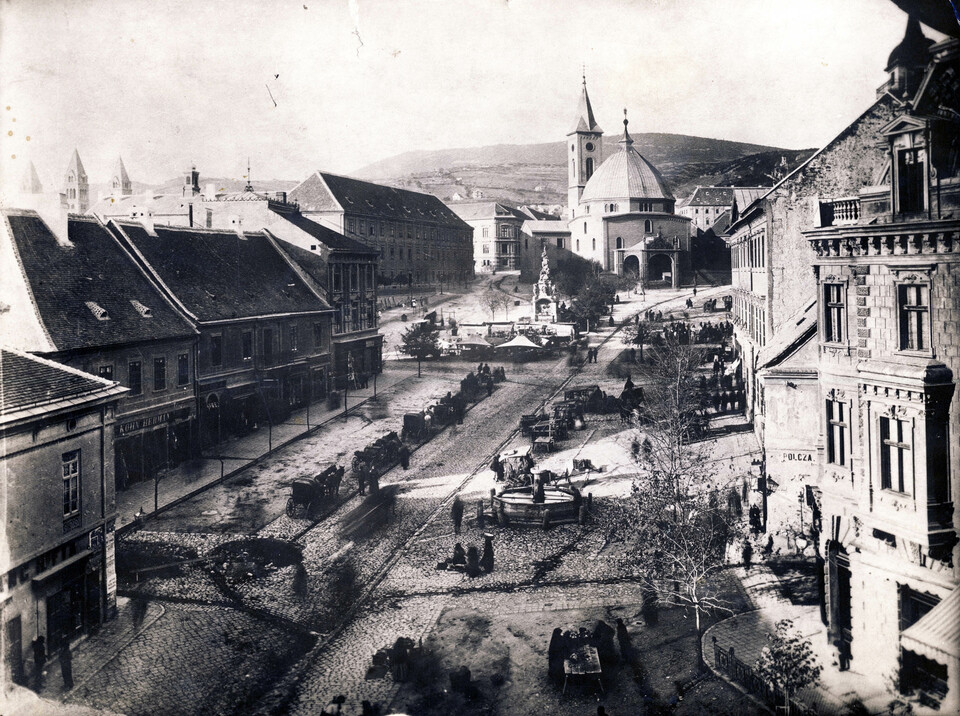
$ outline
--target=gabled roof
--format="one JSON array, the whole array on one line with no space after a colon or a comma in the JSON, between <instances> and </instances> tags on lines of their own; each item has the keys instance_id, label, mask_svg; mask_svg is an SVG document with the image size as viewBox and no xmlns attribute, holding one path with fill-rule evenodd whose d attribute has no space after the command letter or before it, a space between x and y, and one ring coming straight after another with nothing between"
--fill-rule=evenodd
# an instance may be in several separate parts
<instances>
[{"instance_id":1,"label":"gabled roof","mask_svg":"<svg viewBox=\"0 0 960 716\"><path fill-rule=\"evenodd\" d=\"M297 264L311 282L312 288L318 291L323 295L327 295L326 288L328 281L328 267L326 261L319 255L281 239L276 239L276 244L280 251L284 252L289 260Z\"/></svg>"},{"instance_id":2,"label":"gabled roof","mask_svg":"<svg viewBox=\"0 0 960 716\"><path fill-rule=\"evenodd\" d=\"M817 303L815 299L805 304L802 308L784 322L780 329L776 331L771 341L761 348L757 356L757 369L770 368L780 365L802 349L815 336L817 328ZM816 368L816 356L811 356L808 367Z\"/></svg>"},{"instance_id":3,"label":"gabled roof","mask_svg":"<svg viewBox=\"0 0 960 716\"><path fill-rule=\"evenodd\" d=\"M711 206L728 207L732 205L735 198L739 208L745 208L771 187L734 187L730 186L722 187L713 186L709 187L698 186L692 195L682 203L680 207L693 206Z\"/></svg>"},{"instance_id":4,"label":"gabled roof","mask_svg":"<svg viewBox=\"0 0 960 716\"><path fill-rule=\"evenodd\" d=\"M567 234L571 233L568 225L561 221L535 220L526 220L520 229L524 232L532 235L538 233L545 233L556 234L560 233Z\"/></svg>"},{"instance_id":5,"label":"gabled roof","mask_svg":"<svg viewBox=\"0 0 960 716\"><path fill-rule=\"evenodd\" d=\"M51 412L60 408L79 406L85 403L118 396L128 390L117 383L41 358L3 346L0 350L0 424L6 424L22 418Z\"/></svg>"},{"instance_id":6,"label":"gabled roof","mask_svg":"<svg viewBox=\"0 0 960 716\"><path fill-rule=\"evenodd\" d=\"M786 183L802 172L814 161L842 138L867 115L880 105L890 102L903 106L903 102L889 93L884 93L854 120L848 124L832 139L791 171L773 186L767 189L749 205L738 205L740 216L730 227L731 232L740 224L748 218L748 214L752 214L755 209L759 209L762 201L776 192Z\"/></svg>"},{"instance_id":7,"label":"gabled roof","mask_svg":"<svg viewBox=\"0 0 960 716\"><path fill-rule=\"evenodd\" d=\"M587 91L585 78L584 78L580 97L577 110L577 115L572 130L567 134L573 134L579 132L583 132L602 133L602 130L596 122L594 116L590 100Z\"/></svg>"},{"instance_id":8,"label":"gabled roof","mask_svg":"<svg viewBox=\"0 0 960 716\"><path fill-rule=\"evenodd\" d=\"M68 224L69 244L61 243L36 212L10 209L3 212L22 271L20 279L26 283L44 330L57 351L114 345L196 335L193 327L159 292L130 257L116 242L108 230L94 218L71 215ZM150 309L150 317L143 316L131 301L136 301Z\"/></svg>"},{"instance_id":9,"label":"gabled roof","mask_svg":"<svg viewBox=\"0 0 960 716\"><path fill-rule=\"evenodd\" d=\"M497 202L478 202L474 203L458 203L450 207L452 211L465 221L470 221L500 218L507 219L527 220L529 218L522 211Z\"/></svg>"},{"instance_id":10,"label":"gabled roof","mask_svg":"<svg viewBox=\"0 0 960 716\"><path fill-rule=\"evenodd\" d=\"M361 242L343 235L338 232L314 222L297 211L292 211L272 209L274 213L332 250L358 254L379 255L379 251Z\"/></svg>"},{"instance_id":11,"label":"gabled roof","mask_svg":"<svg viewBox=\"0 0 960 716\"><path fill-rule=\"evenodd\" d=\"M467 230L468 226L438 198L428 194L390 187L330 173L317 171L288 193L288 200L298 204L302 212L342 211L347 214L369 216L384 220L429 223Z\"/></svg>"},{"instance_id":12,"label":"gabled roof","mask_svg":"<svg viewBox=\"0 0 960 716\"><path fill-rule=\"evenodd\" d=\"M155 237L139 223L114 220L109 223L121 239L132 247L175 301L197 321L202 322L281 314L305 313L329 310L328 304L299 277L264 232L238 234L232 231L163 226L154 226Z\"/></svg>"},{"instance_id":13,"label":"gabled roof","mask_svg":"<svg viewBox=\"0 0 960 716\"><path fill-rule=\"evenodd\" d=\"M560 217L557 215L544 212L529 206L521 206L517 209L528 217L533 220L555 221L560 222Z\"/></svg>"}]
</instances>

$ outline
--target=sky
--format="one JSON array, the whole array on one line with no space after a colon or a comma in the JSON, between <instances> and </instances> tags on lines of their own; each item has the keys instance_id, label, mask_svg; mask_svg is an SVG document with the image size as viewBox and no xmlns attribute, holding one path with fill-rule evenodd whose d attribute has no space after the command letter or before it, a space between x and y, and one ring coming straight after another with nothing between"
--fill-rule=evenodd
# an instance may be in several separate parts
<instances>
[{"instance_id":1,"label":"sky","mask_svg":"<svg viewBox=\"0 0 960 716\"><path fill-rule=\"evenodd\" d=\"M60 187L72 150L77 147L91 182L106 182L119 154L133 180L159 184L196 165L202 177L244 177L249 156L252 178L301 179L316 169L345 173L405 151L561 140L574 120L583 66L597 122L611 134L620 130L624 106L629 109L631 132L670 132L792 148L821 147L872 103L890 52L903 36L907 15L887 0L281 0L0 0L0 183L16 186L32 160L47 191Z\"/></svg>"}]
</instances>

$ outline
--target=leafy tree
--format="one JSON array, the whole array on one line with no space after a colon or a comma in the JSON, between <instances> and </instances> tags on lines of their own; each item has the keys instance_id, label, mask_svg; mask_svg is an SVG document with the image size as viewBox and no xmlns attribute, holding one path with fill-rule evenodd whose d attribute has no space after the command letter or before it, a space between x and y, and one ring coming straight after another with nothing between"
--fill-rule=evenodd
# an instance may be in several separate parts
<instances>
[{"instance_id":1,"label":"leafy tree","mask_svg":"<svg viewBox=\"0 0 960 716\"><path fill-rule=\"evenodd\" d=\"M653 361L644 409L642 447L634 456L641 469L632 486L630 498L619 506L616 530L641 569L642 588L663 603L689 607L694 611L698 636L702 634L702 617L712 610L732 611L729 604L708 588L709 579L725 564L727 548L740 534L739 522L730 514L724 499L730 486L711 473L708 454L691 439L701 431L702 403L698 385L698 369L703 361L703 353L695 347L668 343L650 350Z\"/></svg>"},{"instance_id":2,"label":"leafy tree","mask_svg":"<svg viewBox=\"0 0 960 716\"><path fill-rule=\"evenodd\" d=\"M588 261L574 254L561 254L551 269L551 275L558 293L572 298L585 284L596 276L598 265L594 262Z\"/></svg>"},{"instance_id":3,"label":"leafy tree","mask_svg":"<svg viewBox=\"0 0 960 716\"><path fill-rule=\"evenodd\" d=\"M614 293L614 289L608 284L596 278L592 278L583 285L575 296L570 307L570 311L577 322L587 322L588 331L591 324L596 325L601 317L607 312L607 306L611 304Z\"/></svg>"},{"instance_id":4,"label":"leafy tree","mask_svg":"<svg viewBox=\"0 0 960 716\"><path fill-rule=\"evenodd\" d=\"M623 343L627 345L633 345L638 347L640 360L643 361L644 357L643 348L652 334L651 325L646 321L640 321L635 324L626 326L623 330L622 335Z\"/></svg>"},{"instance_id":5,"label":"leafy tree","mask_svg":"<svg viewBox=\"0 0 960 716\"><path fill-rule=\"evenodd\" d=\"M496 311L503 308L506 317L507 308L511 300L509 296L500 292L501 291L491 290L484 294L482 300L484 305L490 310L492 320L496 320Z\"/></svg>"},{"instance_id":6,"label":"leafy tree","mask_svg":"<svg viewBox=\"0 0 960 716\"><path fill-rule=\"evenodd\" d=\"M425 358L439 354L439 328L429 321L423 321L410 326L401 336L401 350L406 354L416 357L418 361L418 376L421 376L421 361Z\"/></svg>"},{"instance_id":7,"label":"leafy tree","mask_svg":"<svg viewBox=\"0 0 960 716\"><path fill-rule=\"evenodd\" d=\"M765 680L781 688L784 693L786 714L790 714L790 697L804 687L817 683L822 669L812 651L809 639L805 639L799 631L795 630L792 620L784 619L777 623L773 634L768 635L769 645L764 647L755 665L756 672Z\"/></svg>"}]
</instances>

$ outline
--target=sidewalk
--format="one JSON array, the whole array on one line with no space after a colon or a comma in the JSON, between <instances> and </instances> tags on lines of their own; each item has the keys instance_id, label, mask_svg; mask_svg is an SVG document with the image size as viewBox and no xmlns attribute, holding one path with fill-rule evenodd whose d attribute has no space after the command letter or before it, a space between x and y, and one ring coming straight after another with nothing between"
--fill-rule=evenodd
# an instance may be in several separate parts
<instances>
[{"instance_id":1,"label":"sidewalk","mask_svg":"<svg viewBox=\"0 0 960 716\"><path fill-rule=\"evenodd\" d=\"M69 716L81 716L89 714L103 714L103 711L65 702L74 694L82 694L86 683L141 633L163 616L165 612L163 606L155 602L136 604L130 599L119 597L117 617L103 625L97 634L83 640L72 649L74 688L68 691L64 686L56 654L50 654L45 668L43 683L39 693L30 688L18 688L7 703L2 704L4 716L35 716L46 715ZM27 670L31 688L35 685L33 663L28 663Z\"/></svg>"},{"instance_id":2,"label":"sidewalk","mask_svg":"<svg viewBox=\"0 0 960 716\"><path fill-rule=\"evenodd\" d=\"M152 481L137 482L117 493L118 529L134 523L136 513L140 510L149 515L155 512L155 486L157 493L156 506L163 510L224 479L254 464L265 455L303 437L333 419L343 415L344 407L329 409L324 401L319 401L308 407L294 411L284 423L271 427L263 426L249 435L224 441L221 447L221 458L207 455L184 463L166 472L156 484ZM376 386L377 394L385 392L411 375L410 367L386 365L383 373L378 376ZM363 390L350 389L346 395L347 407L352 410L371 399L374 393L373 381Z\"/></svg>"},{"instance_id":3,"label":"sidewalk","mask_svg":"<svg viewBox=\"0 0 960 716\"><path fill-rule=\"evenodd\" d=\"M714 638L717 647L728 652L732 648L737 659L752 668L780 619L791 619L798 631L808 639L819 664L823 667L818 685L800 691L794 698L818 714L840 716L847 713L845 706L858 698L871 713L886 713L891 697L880 674L859 672L854 662L850 670L843 672L838 669L836 649L828 643L825 626L821 623L818 605L795 605L783 596L779 579L765 564L754 564L748 571L739 566L733 570L756 609L724 620L707 629L702 638L703 656L711 670L722 678L741 688L725 671L717 668L714 655Z\"/></svg>"}]
</instances>

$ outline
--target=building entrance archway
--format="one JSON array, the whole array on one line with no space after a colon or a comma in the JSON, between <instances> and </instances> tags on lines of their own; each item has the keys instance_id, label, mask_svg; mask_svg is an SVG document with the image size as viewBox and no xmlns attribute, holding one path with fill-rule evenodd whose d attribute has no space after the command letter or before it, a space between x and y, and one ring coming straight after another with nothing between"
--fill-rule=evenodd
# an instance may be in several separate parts
<instances>
[{"instance_id":1,"label":"building entrance archway","mask_svg":"<svg viewBox=\"0 0 960 716\"><path fill-rule=\"evenodd\" d=\"M671 281L674 273L673 266L673 262L670 256L662 253L650 255L648 263L647 277L649 281Z\"/></svg>"},{"instance_id":2,"label":"building entrance archway","mask_svg":"<svg viewBox=\"0 0 960 716\"><path fill-rule=\"evenodd\" d=\"M633 255L629 255L624 258L622 271L623 275L627 276L640 277L640 263L638 257Z\"/></svg>"}]
</instances>

